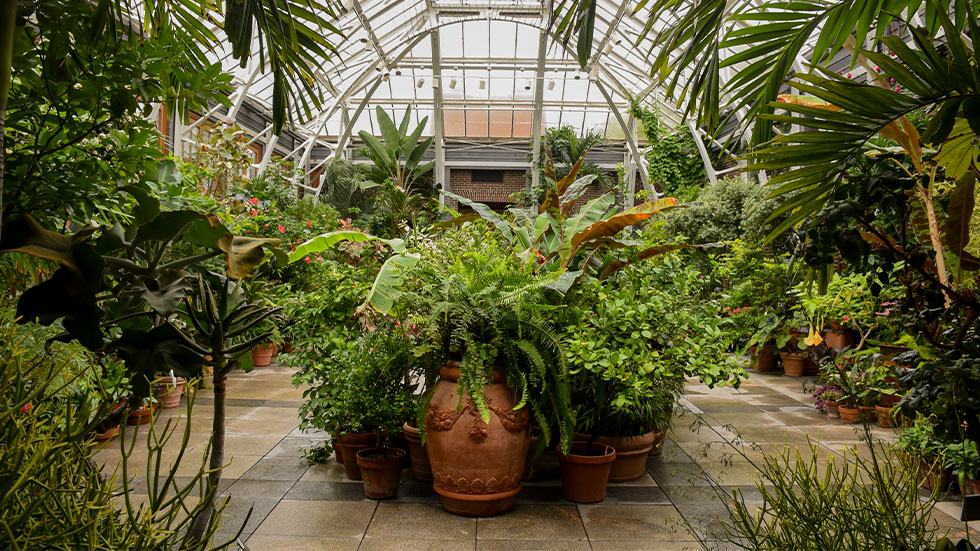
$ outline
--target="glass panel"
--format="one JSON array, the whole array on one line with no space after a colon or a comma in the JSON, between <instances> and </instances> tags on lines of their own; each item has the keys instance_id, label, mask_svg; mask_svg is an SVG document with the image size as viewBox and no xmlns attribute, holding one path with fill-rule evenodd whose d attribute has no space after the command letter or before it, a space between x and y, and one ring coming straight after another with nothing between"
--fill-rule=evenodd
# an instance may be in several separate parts
<instances>
[{"instance_id":1,"label":"glass panel","mask_svg":"<svg viewBox=\"0 0 980 551\"><path fill-rule=\"evenodd\" d=\"M490 137L512 137L513 110L494 109L489 112L489 133Z\"/></svg>"},{"instance_id":2,"label":"glass panel","mask_svg":"<svg viewBox=\"0 0 980 551\"><path fill-rule=\"evenodd\" d=\"M468 109L466 112L466 137L488 137L488 111L484 109Z\"/></svg>"},{"instance_id":3,"label":"glass panel","mask_svg":"<svg viewBox=\"0 0 980 551\"><path fill-rule=\"evenodd\" d=\"M460 137L465 136L465 115L463 109L444 109L445 136Z\"/></svg>"},{"instance_id":4,"label":"glass panel","mask_svg":"<svg viewBox=\"0 0 980 551\"><path fill-rule=\"evenodd\" d=\"M518 138L530 138L532 134L533 111L529 110L515 110L513 116L513 137Z\"/></svg>"}]
</instances>

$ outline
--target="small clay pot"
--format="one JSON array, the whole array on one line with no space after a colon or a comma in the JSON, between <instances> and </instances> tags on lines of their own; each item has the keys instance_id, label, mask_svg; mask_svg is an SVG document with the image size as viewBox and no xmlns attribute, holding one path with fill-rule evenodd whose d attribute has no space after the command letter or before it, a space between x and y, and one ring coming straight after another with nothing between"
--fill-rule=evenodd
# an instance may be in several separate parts
<instances>
[{"instance_id":1,"label":"small clay pot","mask_svg":"<svg viewBox=\"0 0 980 551\"><path fill-rule=\"evenodd\" d=\"M370 499L391 499L397 496L398 488L405 459L406 452L400 448L365 448L358 452L356 458L363 480L365 495Z\"/></svg>"},{"instance_id":2,"label":"small clay pot","mask_svg":"<svg viewBox=\"0 0 980 551\"><path fill-rule=\"evenodd\" d=\"M94 440L100 442L107 441L117 436L119 432L119 426L117 425L112 427L101 433L95 434Z\"/></svg>"},{"instance_id":3,"label":"small clay pot","mask_svg":"<svg viewBox=\"0 0 980 551\"><path fill-rule=\"evenodd\" d=\"M595 442L613 447L616 453L616 458L611 467L608 482L618 482L635 480L639 478L645 473L647 457L652 449L656 434L652 431L639 436L619 437L600 436Z\"/></svg>"},{"instance_id":4,"label":"small clay pot","mask_svg":"<svg viewBox=\"0 0 980 551\"><path fill-rule=\"evenodd\" d=\"M894 418L891 412L891 407L878 405L880 406L875 406L875 410L878 422L879 425L883 428L895 428Z\"/></svg>"},{"instance_id":5,"label":"small clay pot","mask_svg":"<svg viewBox=\"0 0 980 551\"><path fill-rule=\"evenodd\" d=\"M841 420L846 423L855 424L860 422L861 418L861 413L859 409L850 405L840 404L839 407L839 412Z\"/></svg>"},{"instance_id":6,"label":"small clay pot","mask_svg":"<svg viewBox=\"0 0 980 551\"><path fill-rule=\"evenodd\" d=\"M872 422L876 422L877 416L874 406L857 406L860 411L860 415L861 421Z\"/></svg>"},{"instance_id":7,"label":"small clay pot","mask_svg":"<svg viewBox=\"0 0 980 551\"><path fill-rule=\"evenodd\" d=\"M777 359L778 349L770 345L763 347L760 352L755 346L751 347L752 355L752 365L757 372L771 372L776 370L777 366Z\"/></svg>"},{"instance_id":8,"label":"small clay pot","mask_svg":"<svg viewBox=\"0 0 980 551\"><path fill-rule=\"evenodd\" d=\"M357 459L357 454L360 450L377 447L379 443L379 435L376 433L355 433L353 434L341 434L339 441L339 445L342 450L345 461L344 460L345 473L348 479L353 480L362 480L362 474Z\"/></svg>"},{"instance_id":9,"label":"small clay pot","mask_svg":"<svg viewBox=\"0 0 980 551\"><path fill-rule=\"evenodd\" d=\"M275 352L275 345L271 344L266 344L262 345L259 345L252 349L251 354L254 367L265 367L270 365Z\"/></svg>"},{"instance_id":10,"label":"small clay pot","mask_svg":"<svg viewBox=\"0 0 980 551\"><path fill-rule=\"evenodd\" d=\"M161 377L157 382L155 392L155 396L159 405L164 408L174 408L179 406L185 383L184 378L176 377L176 387L173 383L173 379L169 377Z\"/></svg>"},{"instance_id":11,"label":"small clay pot","mask_svg":"<svg viewBox=\"0 0 980 551\"><path fill-rule=\"evenodd\" d=\"M938 462L933 464L923 460L919 474L920 478L923 482L925 487L934 490L941 492L947 492L951 487L953 479L951 469L944 468L942 464Z\"/></svg>"},{"instance_id":12,"label":"small clay pot","mask_svg":"<svg viewBox=\"0 0 980 551\"><path fill-rule=\"evenodd\" d=\"M653 430L654 434L654 438L653 447L650 453L651 456L660 456L662 453L664 444L667 434L666 430L659 429L655 427Z\"/></svg>"},{"instance_id":13,"label":"small clay pot","mask_svg":"<svg viewBox=\"0 0 980 551\"><path fill-rule=\"evenodd\" d=\"M561 465L562 493L564 498L570 501L581 503L592 503L604 500L610 471L613 463L616 458L616 451L609 445L592 443L592 453L587 453L588 442L573 442L569 454L564 454L559 450Z\"/></svg>"},{"instance_id":14,"label":"small clay pot","mask_svg":"<svg viewBox=\"0 0 980 551\"><path fill-rule=\"evenodd\" d=\"M280 351L283 353L292 353L294 349L293 343L292 339L286 338L283 343Z\"/></svg>"},{"instance_id":15,"label":"small clay pot","mask_svg":"<svg viewBox=\"0 0 980 551\"><path fill-rule=\"evenodd\" d=\"M781 352L780 355L782 359L784 371L784 375L792 377L797 377L804 376L806 372L806 364L807 356L800 354L786 352Z\"/></svg>"},{"instance_id":16,"label":"small clay pot","mask_svg":"<svg viewBox=\"0 0 980 551\"><path fill-rule=\"evenodd\" d=\"M841 418L841 414L839 409L840 403L836 401L826 401L824 402L827 413L830 418Z\"/></svg>"},{"instance_id":17,"label":"small clay pot","mask_svg":"<svg viewBox=\"0 0 980 551\"><path fill-rule=\"evenodd\" d=\"M963 484L961 489L961 493L965 496L974 495L980 495L980 480L966 479Z\"/></svg>"},{"instance_id":18,"label":"small clay pot","mask_svg":"<svg viewBox=\"0 0 980 551\"><path fill-rule=\"evenodd\" d=\"M138 409L131 411L127 419L127 425L143 425L151 422L153 414L157 406L155 403L151 405L145 405Z\"/></svg>"},{"instance_id":19,"label":"small clay pot","mask_svg":"<svg viewBox=\"0 0 980 551\"><path fill-rule=\"evenodd\" d=\"M422 445L420 430L406 422L403 426L403 430L405 437L408 442L413 474L416 480L429 481L433 480L433 476L426 447Z\"/></svg>"},{"instance_id":20,"label":"small clay pot","mask_svg":"<svg viewBox=\"0 0 980 551\"><path fill-rule=\"evenodd\" d=\"M856 337L853 331L841 328L842 329L831 329L823 331L823 337L827 346L837 351L843 350L844 348L853 347L856 343Z\"/></svg>"}]
</instances>

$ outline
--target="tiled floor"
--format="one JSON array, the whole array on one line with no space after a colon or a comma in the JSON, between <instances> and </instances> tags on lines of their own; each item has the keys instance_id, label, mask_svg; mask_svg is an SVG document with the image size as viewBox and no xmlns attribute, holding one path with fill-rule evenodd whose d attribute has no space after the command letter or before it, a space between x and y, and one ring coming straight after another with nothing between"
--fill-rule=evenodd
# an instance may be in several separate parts
<instances>
[{"instance_id":1,"label":"tiled floor","mask_svg":"<svg viewBox=\"0 0 980 551\"><path fill-rule=\"evenodd\" d=\"M223 523L223 532L233 534L245 522L241 540L252 551L277 550L494 550L680 551L704 549L697 539L708 539L727 509L716 493L718 484L728 491L738 487L751 500L763 455L818 439L821 457L842 459L847 448L864 449L856 430L814 411L809 393L803 391L804 380L756 373L737 390L690 385L662 456L649 459L645 476L634 482L611 484L603 504L579 505L562 500L557 478L557 460L545 455L539 478L526 484L513 510L500 517L480 519L458 517L443 511L430 485L415 481L406 469L397 499L385 503L365 499L360 483L346 480L342 466L333 461L309 466L298 450L324 439L324 435L299 431L297 413L303 393L291 385L291 368L275 366L232 375L229 382L226 453L229 463L222 476L222 492L233 499ZM186 476L195 471L203 456L212 419L210 394L204 390L194 404L188 449L177 474ZM129 464L135 490L146 492L140 474L146 471L145 428L137 434L138 441ZM955 534L964 529L951 515L959 516L959 501L941 503L936 519ZM110 470L119 463L120 440L116 438L96 455ZM164 461L174 461L180 446L179 434L164 448ZM156 426L187 412L182 404L180 409L162 410ZM891 438L890 431L875 428L876 437ZM708 540L709 548L720 548Z\"/></svg>"}]
</instances>

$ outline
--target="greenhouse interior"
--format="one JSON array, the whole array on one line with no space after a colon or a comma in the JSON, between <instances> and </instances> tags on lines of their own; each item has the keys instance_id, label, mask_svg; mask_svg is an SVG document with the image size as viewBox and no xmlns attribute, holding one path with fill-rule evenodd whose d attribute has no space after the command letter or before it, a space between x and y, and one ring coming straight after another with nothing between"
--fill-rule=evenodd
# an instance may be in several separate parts
<instances>
[{"instance_id":1,"label":"greenhouse interior","mask_svg":"<svg viewBox=\"0 0 980 551\"><path fill-rule=\"evenodd\" d=\"M975 551L980 542L980 220L977 204L980 149L980 6L975 0L264 0L0 0L0 273L7 289L0 296L0 550L535 550Z\"/></svg>"}]
</instances>

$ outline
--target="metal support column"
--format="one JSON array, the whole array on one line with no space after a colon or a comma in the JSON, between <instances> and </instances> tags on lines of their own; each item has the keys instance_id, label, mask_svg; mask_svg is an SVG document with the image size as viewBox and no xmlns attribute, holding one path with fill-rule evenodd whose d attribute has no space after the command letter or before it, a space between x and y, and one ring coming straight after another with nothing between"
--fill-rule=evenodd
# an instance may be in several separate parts
<instances>
[{"instance_id":1,"label":"metal support column","mask_svg":"<svg viewBox=\"0 0 980 551\"><path fill-rule=\"evenodd\" d=\"M710 184L714 185L717 181L717 172L713 166L708 152L704 144L701 134L698 130L693 121L689 119L687 122L688 127L700 155Z\"/></svg>"},{"instance_id":2,"label":"metal support column","mask_svg":"<svg viewBox=\"0 0 980 551\"><path fill-rule=\"evenodd\" d=\"M540 172L538 168L541 162L541 146L543 131L543 107L544 73L547 50L548 35L546 31L542 30L539 37L537 64L535 76L534 108L532 122L532 137L533 135L531 189L538 189L540 185Z\"/></svg>"},{"instance_id":3,"label":"metal support column","mask_svg":"<svg viewBox=\"0 0 980 551\"><path fill-rule=\"evenodd\" d=\"M431 46L433 81L433 108L434 152L434 185L436 189L445 189L445 169L444 130L443 89L442 85L444 81L442 73L440 36L438 26L430 33ZM440 194L440 200L444 205L446 200L445 195Z\"/></svg>"},{"instance_id":4,"label":"metal support column","mask_svg":"<svg viewBox=\"0 0 980 551\"><path fill-rule=\"evenodd\" d=\"M623 129L625 138L630 151L636 163L637 169L640 173L642 184L647 191L654 191L649 182L649 177L642 161L643 158L638 149L636 144L635 129L630 130L630 126L623 117L608 91L599 79L595 79L594 83L605 99L610 109Z\"/></svg>"}]
</instances>

